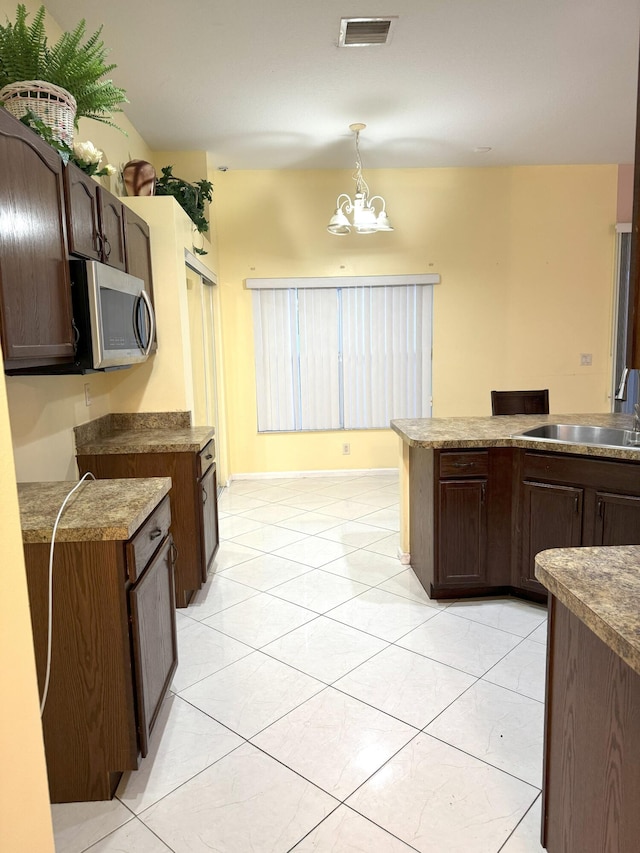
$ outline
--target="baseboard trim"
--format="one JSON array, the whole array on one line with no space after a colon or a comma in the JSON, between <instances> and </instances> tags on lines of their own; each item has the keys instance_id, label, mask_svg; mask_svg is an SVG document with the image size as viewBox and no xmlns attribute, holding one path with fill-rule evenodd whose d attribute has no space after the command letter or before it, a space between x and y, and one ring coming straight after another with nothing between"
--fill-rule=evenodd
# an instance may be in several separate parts
<instances>
[{"instance_id":1,"label":"baseboard trim","mask_svg":"<svg viewBox=\"0 0 640 853\"><path fill-rule=\"evenodd\" d=\"M340 477L369 476L389 474L399 474L398 468L376 468L374 469L349 469L294 471L248 473L239 473L231 474L227 480L227 484L235 480L256 479L292 479L314 477Z\"/></svg>"}]
</instances>

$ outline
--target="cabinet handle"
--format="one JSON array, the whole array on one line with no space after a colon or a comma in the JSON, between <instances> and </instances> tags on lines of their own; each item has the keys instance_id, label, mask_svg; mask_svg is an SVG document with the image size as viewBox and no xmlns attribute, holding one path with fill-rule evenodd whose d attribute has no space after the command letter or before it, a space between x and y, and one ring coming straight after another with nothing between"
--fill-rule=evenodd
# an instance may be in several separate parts
<instances>
[{"instance_id":1,"label":"cabinet handle","mask_svg":"<svg viewBox=\"0 0 640 853\"><path fill-rule=\"evenodd\" d=\"M98 231L94 235L94 239L96 250L98 254L102 255L104 250L103 239L102 235Z\"/></svg>"},{"instance_id":2,"label":"cabinet handle","mask_svg":"<svg viewBox=\"0 0 640 853\"><path fill-rule=\"evenodd\" d=\"M481 502L484 503L486 499L486 483L483 482L481 485Z\"/></svg>"},{"instance_id":3,"label":"cabinet handle","mask_svg":"<svg viewBox=\"0 0 640 853\"><path fill-rule=\"evenodd\" d=\"M574 498L574 504L575 512L578 513L579 511L579 497L577 494Z\"/></svg>"},{"instance_id":4,"label":"cabinet handle","mask_svg":"<svg viewBox=\"0 0 640 853\"><path fill-rule=\"evenodd\" d=\"M598 517L603 518L604 503L602 499L598 497Z\"/></svg>"},{"instance_id":5,"label":"cabinet handle","mask_svg":"<svg viewBox=\"0 0 640 853\"><path fill-rule=\"evenodd\" d=\"M103 239L103 249L105 257L108 259L111 253L111 245L109 241L105 236Z\"/></svg>"},{"instance_id":6,"label":"cabinet handle","mask_svg":"<svg viewBox=\"0 0 640 853\"><path fill-rule=\"evenodd\" d=\"M80 339L80 333L78 328L75 323L75 320L72 320L72 327L74 339L73 343L74 345L74 351L76 350Z\"/></svg>"},{"instance_id":7,"label":"cabinet handle","mask_svg":"<svg viewBox=\"0 0 640 853\"><path fill-rule=\"evenodd\" d=\"M208 497L206 490L203 485L202 489L203 495L203 505L206 504Z\"/></svg>"},{"instance_id":8,"label":"cabinet handle","mask_svg":"<svg viewBox=\"0 0 640 853\"><path fill-rule=\"evenodd\" d=\"M453 461L452 466L458 468L472 467L475 464L472 462L454 462Z\"/></svg>"},{"instance_id":9,"label":"cabinet handle","mask_svg":"<svg viewBox=\"0 0 640 853\"><path fill-rule=\"evenodd\" d=\"M157 528L150 532L149 537L152 541L158 538L162 535L162 530L159 528Z\"/></svg>"},{"instance_id":10,"label":"cabinet handle","mask_svg":"<svg viewBox=\"0 0 640 853\"><path fill-rule=\"evenodd\" d=\"M205 459L209 460L213 458L213 455L211 454L206 454L205 457Z\"/></svg>"},{"instance_id":11,"label":"cabinet handle","mask_svg":"<svg viewBox=\"0 0 640 853\"><path fill-rule=\"evenodd\" d=\"M174 567L178 557L178 550L176 545L172 542L170 547L171 563L172 567L173 565Z\"/></svg>"}]
</instances>

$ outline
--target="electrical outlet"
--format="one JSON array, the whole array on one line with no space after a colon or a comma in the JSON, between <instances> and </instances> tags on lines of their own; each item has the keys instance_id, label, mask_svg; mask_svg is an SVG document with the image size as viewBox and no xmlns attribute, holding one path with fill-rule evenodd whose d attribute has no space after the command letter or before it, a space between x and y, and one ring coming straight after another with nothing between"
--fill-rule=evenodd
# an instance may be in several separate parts
<instances>
[{"instance_id":1,"label":"electrical outlet","mask_svg":"<svg viewBox=\"0 0 640 853\"><path fill-rule=\"evenodd\" d=\"M342 446L342 454L345 455L350 455L350 444L345 442Z\"/></svg>"},{"instance_id":2,"label":"electrical outlet","mask_svg":"<svg viewBox=\"0 0 640 853\"><path fill-rule=\"evenodd\" d=\"M580 353L580 366L592 366L592 353Z\"/></svg>"},{"instance_id":3,"label":"electrical outlet","mask_svg":"<svg viewBox=\"0 0 640 853\"><path fill-rule=\"evenodd\" d=\"M85 382L84 387L85 404L87 407L91 406L92 401L91 397L90 388L90 384Z\"/></svg>"}]
</instances>

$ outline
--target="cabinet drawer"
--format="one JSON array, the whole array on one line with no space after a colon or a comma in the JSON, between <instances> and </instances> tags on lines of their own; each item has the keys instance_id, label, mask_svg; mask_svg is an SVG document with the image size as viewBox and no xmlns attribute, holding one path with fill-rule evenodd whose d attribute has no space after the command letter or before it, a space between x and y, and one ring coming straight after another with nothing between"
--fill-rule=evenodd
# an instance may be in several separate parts
<instances>
[{"instance_id":1,"label":"cabinet drawer","mask_svg":"<svg viewBox=\"0 0 640 853\"><path fill-rule=\"evenodd\" d=\"M131 582L135 582L142 573L151 558L168 533L171 522L171 510L168 494L126 545L128 574Z\"/></svg>"},{"instance_id":2,"label":"cabinet drawer","mask_svg":"<svg viewBox=\"0 0 640 853\"><path fill-rule=\"evenodd\" d=\"M439 474L441 478L480 476L488 476L489 465L488 458L488 451L468 452L456 452L441 452L440 457L439 470Z\"/></svg>"},{"instance_id":3,"label":"cabinet drawer","mask_svg":"<svg viewBox=\"0 0 640 853\"><path fill-rule=\"evenodd\" d=\"M212 438L207 444L202 451L200 451L198 458L198 479L202 478L215 459L215 442Z\"/></svg>"}]
</instances>

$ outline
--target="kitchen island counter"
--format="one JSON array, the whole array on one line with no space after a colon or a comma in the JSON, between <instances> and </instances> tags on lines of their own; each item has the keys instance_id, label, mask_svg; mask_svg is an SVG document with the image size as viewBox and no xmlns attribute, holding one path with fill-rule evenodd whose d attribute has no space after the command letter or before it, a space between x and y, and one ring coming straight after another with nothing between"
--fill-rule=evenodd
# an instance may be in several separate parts
<instances>
[{"instance_id":1,"label":"kitchen island counter","mask_svg":"<svg viewBox=\"0 0 640 853\"><path fill-rule=\"evenodd\" d=\"M442 448L508 447L543 450L548 452L569 453L618 459L628 459L640 461L640 449L631 447L609 447L585 444L572 444L568 442L554 442L525 438L514 438L518 434L542 424L570 424L609 427L632 430L633 416L625 414L570 414L524 415L407 419L391 420L391 427L409 447Z\"/></svg>"},{"instance_id":2,"label":"kitchen island counter","mask_svg":"<svg viewBox=\"0 0 640 853\"><path fill-rule=\"evenodd\" d=\"M545 550L536 557L536 576L550 590L549 606L542 823L543 846L551 853L596 853L637 850L640 833L640 813L637 807L640 796L640 608L640 546Z\"/></svg>"},{"instance_id":3,"label":"kitchen island counter","mask_svg":"<svg viewBox=\"0 0 640 853\"><path fill-rule=\"evenodd\" d=\"M542 551L536 557L536 576L552 595L577 617L604 643L640 676L640 546L618 546L614 547L591 547Z\"/></svg>"},{"instance_id":4,"label":"kitchen island counter","mask_svg":"<svg viewBox=\"0 0 640 853\"><path fill-rule=\"evenodd\" d=\"M401 547L405 563L409 561L427 593L435 599L513 593L545 602L548 592L535 575L534 555L549 548L640 545L640 447L610 446L519 437L521 433L544 424L567 424L633 430L632 415L603 413L498 416L392 420L391 425L402 440Z\"/></svg>"}]
</instances>

